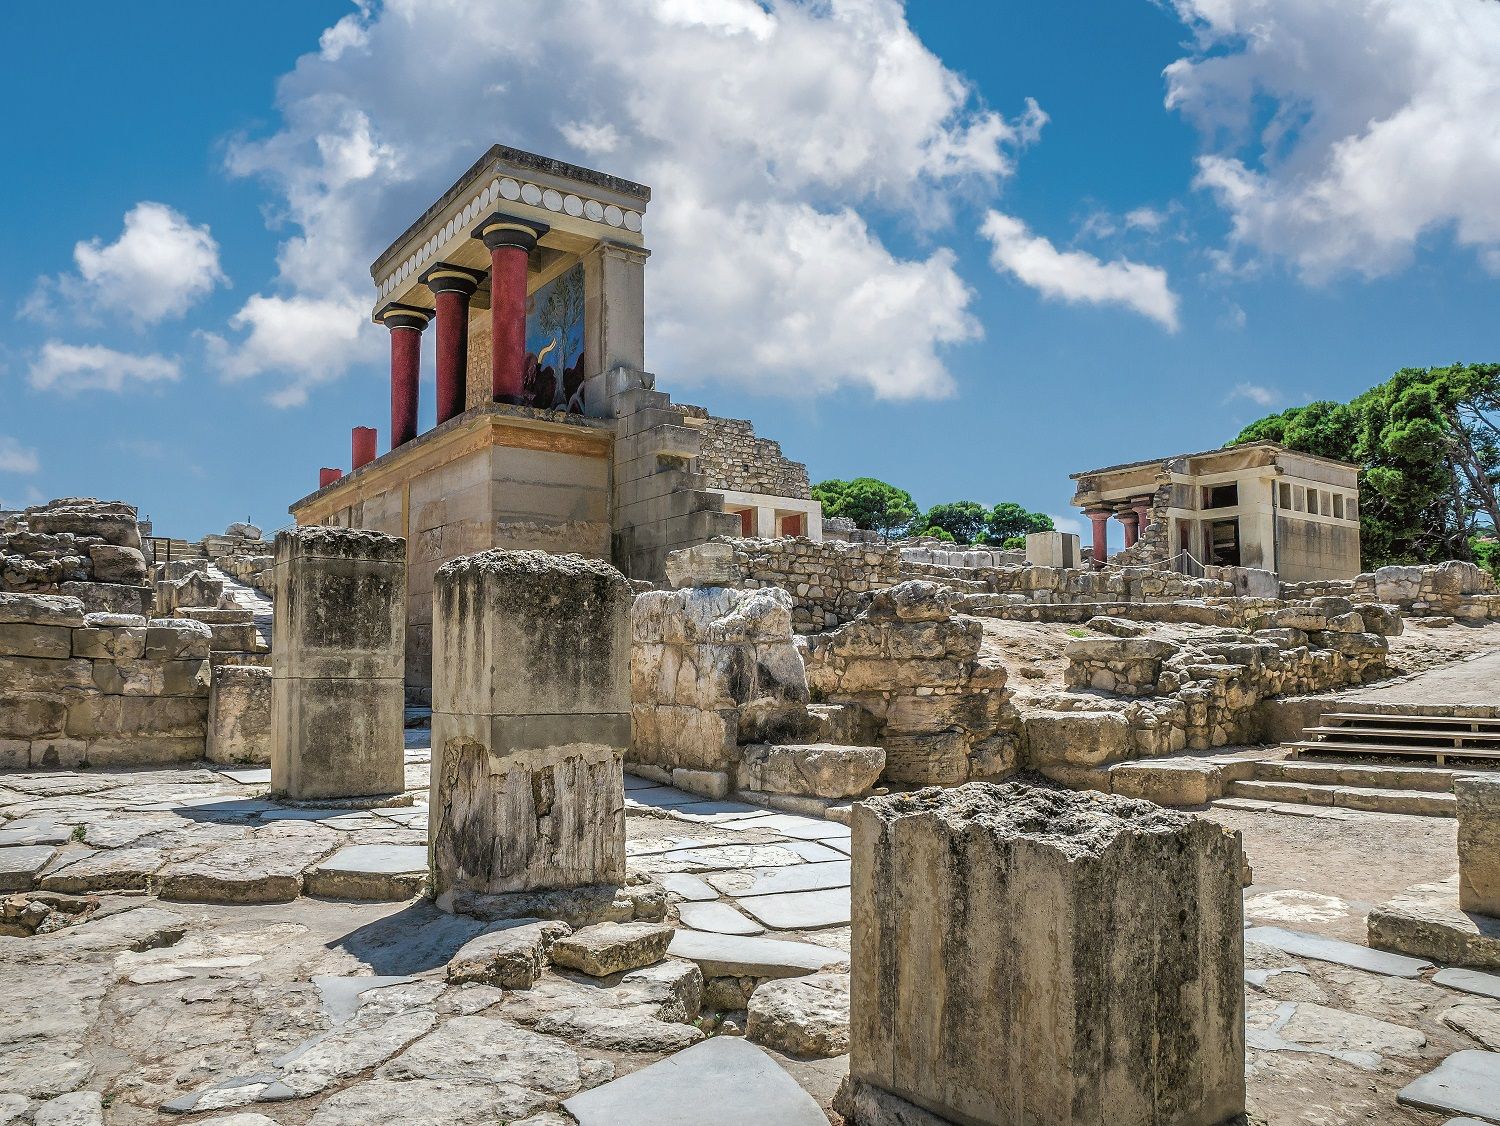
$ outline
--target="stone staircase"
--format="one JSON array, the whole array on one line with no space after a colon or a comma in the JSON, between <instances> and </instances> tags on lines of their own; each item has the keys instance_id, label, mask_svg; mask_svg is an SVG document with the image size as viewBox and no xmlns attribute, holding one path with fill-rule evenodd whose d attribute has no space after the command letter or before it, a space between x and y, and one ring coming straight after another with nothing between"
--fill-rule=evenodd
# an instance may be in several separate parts
<instances>
[{"instance_id":1,"label":"stone staircase","mask_svg":"<svg viewBox=\"0 0 1500 1126\"><path fill-rule=\"evenodd\" d=\"M1317 724L1304 728L1304 738L1283 745L1288 757L1250 763L1250 777L1229 783L1225 790L1230 799L1336 807L1351 810L1431 816L1455 816L1452 782L1456 774L1500 768L1500 719L1449 715L1428 715L1410 711L1384 713L1349 711L1322 714Z\"/></svg>"}]
</instances>

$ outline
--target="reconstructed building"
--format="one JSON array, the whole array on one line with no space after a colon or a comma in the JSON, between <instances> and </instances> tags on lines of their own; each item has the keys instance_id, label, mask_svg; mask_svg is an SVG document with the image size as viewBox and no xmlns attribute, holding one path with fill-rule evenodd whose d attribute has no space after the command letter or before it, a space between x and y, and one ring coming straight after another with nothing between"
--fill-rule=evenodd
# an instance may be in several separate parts
<instances>
[{"instance_id":1,"label":"reconstructed building","mask_svg":"<svg viewBox=\"0 0 1500 1126\"><path fill-rule=\"evenodd\" d=\"M706 477L708 488L722 496L724 510L740 516L742 537L769 538L803 536L816 541L822 541L821 503L813 500L806 466L783 457L780 443L757 436L749 420L715 418L704 408L684 404L685 422L699 431L700 449L697 464Z\"/></svg>"},{"instance_id":2,"label":"reconstructed building","mask_svg":"<svg viewBox=\"0 0 1500 1126\"><path fill-rule=\"evenodd\" d=\"M714 538L746 534L745 508L771 513L754 521L755 535L820 534L822 512L807 492L805 469L774 454L773 475L788 485L769 485L753 442L749 459L730 457L716 435L749 426L672 404L645 369L644 290L647 249L642 229L651 191L639 183L496 144L374 261L374 320L389 330L391 343L390 450L379 455L375 427L353 427L351 472L325 467L316 491L289 506L297 523L376 529L408 541L407 678L418 690L430 684L433 575L448 560L490 548L544 550L610 560L630 578L659 580L667 552ZM421 337L430 327L436 338L436 427L418 433Z\"/></svg>"},{"instance_id":3,"label":"reconstructed building","mask_svg":"<svg viewBox=\"0 0 1500 1126\"><path fill-rule=\"evenodd\" d=\"M1353 579L1360 571L1358 465L1297 452L1273 442L1255 442L1198 453L1124 464L1074 474L1076 506L1092 521L1094 567L1102 567L1107 557L1108 520L1115 518L1123 525L1125 552L1116 561L1130 563L1167 563L1183 574L1200 574L1203 566L1239 566L1271 570L1288 582Z\"/></svg>"}]
</instances>

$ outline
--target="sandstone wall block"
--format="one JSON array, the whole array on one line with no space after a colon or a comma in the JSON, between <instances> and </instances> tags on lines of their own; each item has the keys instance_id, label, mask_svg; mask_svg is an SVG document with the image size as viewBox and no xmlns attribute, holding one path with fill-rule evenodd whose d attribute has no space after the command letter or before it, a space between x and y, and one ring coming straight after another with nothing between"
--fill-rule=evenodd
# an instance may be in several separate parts
<instances>
[{"instance_id":1,"label":"sandstone wall block","mask_svg":"<svg viewBox=\"0 0 1500 1126\"><path fill-rule=\"evenodd\" d=\"M274 744L272 721L272 672L268 667L221 665L213 673L209 704L206 756L212 762L247 764L270 763Z\"/></svg>"},{"instance_id":2,"label":"sandstone wall block","mask_svg":"<svg viewBox=\"0 0 1500 1126\"><path fill-rule=\"evenodd\" d=\"M1458 829L1459 905L1461 909L1500 919L1500 778L1478 775L1461 775L1454 779L1453 789L1457 805Z\"/></svg>"}]
</instances>

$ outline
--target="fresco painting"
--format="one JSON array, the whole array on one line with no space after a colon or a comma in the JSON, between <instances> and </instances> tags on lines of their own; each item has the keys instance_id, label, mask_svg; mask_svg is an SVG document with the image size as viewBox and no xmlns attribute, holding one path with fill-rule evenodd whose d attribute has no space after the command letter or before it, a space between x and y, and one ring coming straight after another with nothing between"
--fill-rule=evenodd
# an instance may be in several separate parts
<instances>
[{"instance_id":1,"label":"fresco painting","mask_svg":"<svg viewBox=\"0 0 1500 1126\"><path fill-rule=\"evenodd\" d=\"M526 329L527 358L523 389L529 406L583 413L585 392L584 321L584 272L581 262L539 289L528 298Z\"/></svg>"}]
</instances>

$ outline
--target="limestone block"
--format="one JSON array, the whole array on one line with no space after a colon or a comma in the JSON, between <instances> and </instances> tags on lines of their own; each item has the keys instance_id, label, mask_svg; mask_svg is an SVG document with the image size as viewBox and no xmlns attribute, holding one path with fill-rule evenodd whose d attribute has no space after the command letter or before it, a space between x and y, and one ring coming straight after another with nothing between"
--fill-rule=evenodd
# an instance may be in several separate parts
<instances>
[{"instance_id":1,"label":"limestone block","mask_svg":"<svg viewBox=\"0 0 1500 1126\"><path fill-rule=\"evenodd\" d=\"M853 809L851 1077L952 1121L974 1124L1109 1122L1121 1126L1211 1126L1245 1111L1245 1054L1240 840L1213 823L1129 799L1008 785L973 784L870 800Z\"/></svg>"},{"instance_id":2,"label":"limestone block","mask_svg":"<svg viewBox=\"0 0 1500 1126\"><path fill-rule=\"evenodd\" d=\"M102 544L90 546L88 550L92 565L94 578L99 582L140 585L147 581L149 570L144 556L138 548Z\"/></svg>"},{"instance_id":3,"label":"limestone block","mask_svg":"<svg viewBox=\"0 0 1500 1126\"><path fill-rule=\"evenodd\" d=\"M95 695L82 698L69 705L66 732L70 736L89 738L123 735L134 736L196 737L201 740L205 733L207 703L206 694L202 697L129 697L121 695Z\"/></svg>"},{"instance_id":4,"label":"limestone block","mask_svg":"<svg viewBox=\"0 0 1500 1126\"><path fill-rule=\"evenodd\" d=\"M147 624L145 639L145 656L150 659L164 661L188 659L207 659L210 654L211 630L201 623L181 618L150 619Z\"/></svg>"},{"instance_id":5,"label":"limestone block","mask_svg":"<svg viewBox=\"0 0 1500 1126\"><path fill-rule=\"evenodd\" d=\"M743 571L736 562L734 549L731 544L711 542L669 552L666 557L665 565L667 579L673 588L710 587L735 587L744 578Z\"/></svg>"},{"instance_id":6,"label":"limestone block","mask_svg":"<svg viewBox=\"0 0 1500 1126\"><path fill-rule=\"evenodd\" d=\"M97 582L82 582L70 581L59 584L62 595L78 598L87 611L116 614L145 615L151 612L154 602L154 591L153 587Z\"/></svg>"},{"instance_id":7,"label":"limestone block","mask_svg":"<svg viewBox=\"0 0 1500 1126\"><path fill-rule=\"evenodd\" d=\"M884 742L886 761L883 777L893 784L918 786L953 785L969 780L970 774L968 739L962 732L943 731L927 734L887 733Z\"/></svg>"},{"instance_id":8,"label":"limestone block","mask_svg":"<svg viewBox=\"0 0 1500 1126\"><path fill-rule=\"evenodd\" d=\"M1358 607L1358 612L1362 620L1362 632L1377 634L1388 637L1401 635L1404 630L1404 621L1400 612L1396 607L1378 604L1366 604Z\"/></svg>"},{"instance_id":9,"label":"limestone block","mask_svg":"<svg viewBox=\"0 0 1500 1126\"><path fill-rule=\"evenodd\" d=\"M42 693L31 695L11 694L8 684L0 698L0 738L17 738L24 739L63 733L66 715L66 702L53 693Z\"/></svg>"},{"instance_id":10,"label":"limestone block","mask_svg":"<svg viewBox=\"0 0 1500 1126\"><path fill-rule=\"evenodd\" d=\"M554 942L550 953L554 963L596 977L605 977L615 973L639 969L659 961L665 957L675 930L669 925L639 922L623 923L605 922L583 928Z\"/></svg>"},{"instance_id":11,"label":"limestone block","mask_svg":"<svg viewBox=\"0 0 1500 1126\"><path fill-rule=\"evenodd\" d=\"M206 756L209 761L224 763L270 763L274 740L272 730L272 674L271 669L253 666L220 665L213 673L209 704Z\"/></svg>"},{"instance_id":12,"label":"limestone block","mask_svg":"<svg viewBox=\"0 0 1500 1126\"><path fill-rule=\"evenodd\" d=\"M0 684L6 693L45 694L93 690L92 663L81 659L56 659L0 655Z\"/></svg>"},{"instance_id":13,"label":"limestone block","mask_svg":"<svg viewBox=\"0 0 1500 1126\"><path fill-rule=\"evenodd\" d=\"M127 615L90 614L90 626L72 631L73 656L98 660L133 659L144 657L146 641L146 619ZM127 619L140 624L126 625L110 625L96 624L95 619Z\"/></svg>"},{"instance_id":14,"label":"limestone block","mask_svg":"<svg viewBox=\"0 0 1500 1126\"><path fill-rule=\"evenodd\" d=\"M1038 712L1029 714L1025 721L1027 756L1032 766L1098 766L1129 757L1132 750L1130 725L1123 714L1112 712Z\"/></svg>"},{"instance_id":15,"label":"limestone block","mask_svg":"<svg viewBox=\"0 0 1500 1126\"><path fill-rule=\"evenodd\" d=\"M433 650L432 887L441 907L469 897L623 883L625 874L622 754L629 748L631 730L630 665L632 586L616 569L601 561L535 552L489 551L451 561L437 572L434 593Z\"/></svg>"},{"instance_id":16,"label":"limestone block","mask_svg":"<svg viewBox=\"0 0 1500 1126\"><path fill-rule=\"evenodd\" d=\"M878 781L886 764L886 752L883 748L813 744L776 746L756 745L743 747L736 777L738 789L836 799L863 795Z\"/></svg>"},{"instance_id":17,"label":"limestone block","mask_svg":"<svg viewBox=\"0 0 1500 1126\"><path fill-rule=\"evenodd\" d=\"M149 660L120 659L115 661L95 661L93 665L94 683L100 692L111 695L164 697L169 696L205 696L210 689L210 664L204 660Z\"/></svg>"},{"instance_id":18,"label":"limestone block","mask_svg":"<svg viewBox=\"0 0 1500 1126\"><path fill-rule=\"evenodd\" d=\"M1459 775L1454 782L1458 828L1459 904L1461 909L1500 919L1500 778L1483 775Z\"/></svg>"},{"instance_id":19,"label":"limestone block","mask_svg":"<svg viewBox=\"0 0 1500 1126\"><path fill-rule=\"evenodd\" d=\"M41 595L10 593L0 593L0 624L26 624L40 626L54 626L76 628L84 625L84 604L77 598L52 595Z\"/></svg>"},{"instance_id":20,"label":"limestone block","mask_svg":"<svg viewBox=\"0 0 1500 1126\"><path fill-rule=\"evenodd\" d=\"M374 531L305 527L278 533L276 540L275 622L272 666L278 677L400 679L404 676L406 605L406 540Z\"/></svg>"},{"instance_id":21,"label":"limestone block","mask_svg":"<svg viewBox=\"0 0 1500 1126\"><path fill-rule=\"evenodd\" d=\"M333 678L283 678L272 675L272 791L300 800L322 798L371 796L398 793L404 789L404 682L400 680Z\"/></svg>"},{"instance_id":22,"label":"limestone block","mask_svg":"<svg viewBox=\"0 0 1500 1126\"><path fill-rule=\"evenodd\" d=\"M446 979L453 984L475 982L513 990L529 990L541 976L546 966L548 952L557 940L571 933L571 928L562 921L516 920L495 930L484 933L466 943L446 965Z\"/></svg>"},{"instance_id":23,"label":"limestone block","mask_svg":"<svg viewBox=\"0 0 1500 1126\"><path fill-rule=\"evenodd\" d=\"M51 626L22 623L2 623L0 627L0 654L27 657L58 659L66 659L72 656L72 629L62 626Z\"/></svg>"}]
</instances>

